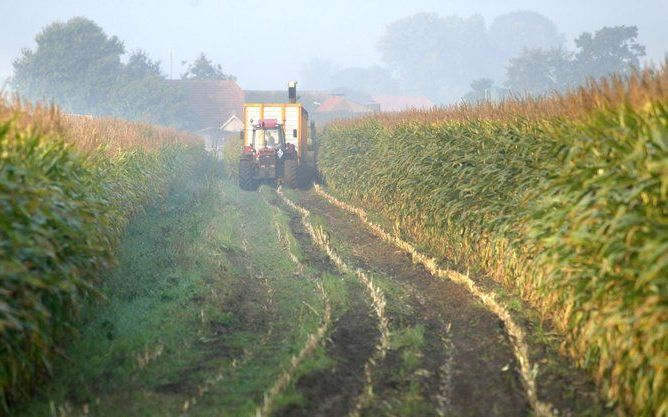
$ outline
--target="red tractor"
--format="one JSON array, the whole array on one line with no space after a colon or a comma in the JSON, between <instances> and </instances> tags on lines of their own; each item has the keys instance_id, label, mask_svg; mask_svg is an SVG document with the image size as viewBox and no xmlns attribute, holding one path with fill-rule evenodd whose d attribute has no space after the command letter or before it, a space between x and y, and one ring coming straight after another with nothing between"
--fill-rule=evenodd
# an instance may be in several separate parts
<instances>
[{"instance_id":1,"label":"red tractor","mask_svg":"<svg viewBox=\"0 0 668 417\"><path fill-rule=\"evenodd\" d=\"M250 142L244 145L239 163L239 186L245 190L253 190L257 188L259 182L263 180L275 180L279 179L289 187L296 188L298 184L298 173L299 165L297 148L294 144L286 142L284 124L279 123L277 119L260 119L255 123L250 119L252 130Z\"/></svg>"}]
</instances>

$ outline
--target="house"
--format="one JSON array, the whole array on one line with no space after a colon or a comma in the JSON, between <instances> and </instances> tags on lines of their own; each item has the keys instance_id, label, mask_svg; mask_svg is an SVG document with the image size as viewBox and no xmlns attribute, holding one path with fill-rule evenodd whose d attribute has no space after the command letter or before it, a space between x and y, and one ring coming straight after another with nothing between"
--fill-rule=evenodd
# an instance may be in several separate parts
<instances>
[{"instance_id":1,"label":"house","mask_svg":"<svg viewBox=\"0 0 668 417\"><path fill-rule=\"evenodd\" d=\"M334 95L323 102L315 111L315 119L320 122L326 122L335 119L356 117L370 113L372 113L374 110L368 106L363 105L348 99L343 95Z\"/></svg>"},{"instance_id":2,"label":"house","mask_svg":"<svg viewBox=\"0 0 668 417\"><path fill-rule=\"evenodd\" d=\"M238 116L243 114L244 92L233 80L169 80L169 84L182 89L187 101L191 117L191 130L203 139L206 150L213 153L218 157L222 158L222 148L225 138L235 134L239 136L239 131L243 129L243 124Z\"/></svg>"},{"instance_id":3,"label":"house","mask_svg":"<svg viewBox=\"0 0 668 417\"><path fill-rule=\"evenodd\" d=\"M210 128L217 129L233 115L241 115L245 98L244 92L235 81L229 80L168 80L169 83L182 89L188 102L192 118L192 130L196 132L202 131Z\"/></svg>"},{"instance_id":4,"label":"house","mask_svg":"<svg viewBox=\"0 0 668 417\"><path fill-rule=\"evenodd\" d=\"M331 113L335 112L340 113L368 113L373 111L368 107L347 99L342 95L335 95L324 102L314 111L317 113Z\"/></svg>"},{"instance_id":5,"label":"house","mask_svg":"<svg viewBox=\"0 0 668 417\"><path fill-rule=\"evenodd\" d=\"M221 132L223 137L226 138L232 136L237 136L243 131L244 127L244 123L236 114L232 114L220 127Z\"/></svg>"},{"instance_id":6,"label":"house","mask_svg":"<svg viewBox=\"0 0 668 417\"><path fill-rule=\"evenodd\" d=\"M412 109L429 109L435 106L433 102L426 97L422 96L406 96L384 95L372 96L373 102L379 105L381 112L397 112Z\"/></svg>"},{"instance_id":7,"label":"house","mask_svg":"<svg viewBox=\"0 0 668 417\"><path fill-rule=\"evenodd\" d=\"M226 139L232 137L239 137L244 128L243 121L235 114L231 114L229 118L218 127L208 127L194 132L204 139L205 150L215 155L218 159L222 159L223 147Z\"/></svg>"}]
</instances>

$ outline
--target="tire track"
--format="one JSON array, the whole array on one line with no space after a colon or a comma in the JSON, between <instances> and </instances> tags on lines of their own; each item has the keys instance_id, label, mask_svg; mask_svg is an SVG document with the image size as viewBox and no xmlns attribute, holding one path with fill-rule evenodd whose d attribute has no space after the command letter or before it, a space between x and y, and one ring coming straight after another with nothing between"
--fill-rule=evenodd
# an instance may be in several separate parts
<instances>
[{"instance_id":1,"label":"tire track","mask_svg":"<svg viewBox=\"0 0 668 417\"><path fill-rule=\"evenodd\" d=\"M385 364L376 371L375 391L377 400L364 410L376 415L393 415L421 410L424 415L490 416L509 417L529 414L531 407L526 396L511 342L501 320L462 286L450 280L441 279L435 280L426 269L394 246L381 239L359 223L359 219L312 192L300 194L300 204L322 219L347 249L346 262L351 262L357 267L375 272L393 288L389 300L393 326L397 332ZM414 350L420 363L413 373L403 373L400 366L403 356L402 329L409 329L419 325L423 330L420 352ZM443 342L442 335L448 335L449 343ZM400 401L404 393L409 404ZM397 372L388 372L388 366L395 368ZM452 350L446 349L451 342ZM450 374L444 372L449 366Z\"/></svg>"},{"instance_id":2,"label":"tire track","mask_svg":"<svg viewBox=\"0 0 668 417\"><path fill-rule=\"evenodd\" d=\"M314 185L315 192L333 205L356 215L376 236L410 254L414 262L423 265L430 274L436 277L450 280L465 287L474 297L478 299L503 322L511 341L515 357L519 365L522 383L527 397L535 415L541 417L554 417L552 406L539 400L536 385L537 366L532 364L529 357L525 332L512 318L507 308L497 301L495 294L484 291L466 275L449 269L441 269L436 260L421 253L409 243L394 235L389 234L379 226L369 220L365 211L341 201L326 192L318 185Z\"/></svg>"},{"instance_id":3,"label":"tire track","mask_svg":"<svg viewBox=\"0 0 668 417\"><path fill-rule=\"evenodd\" d=\"M299 366L312 354L324 338L328 331L331 324L331 306L327 298L323 287L318 284L318 288L325 302L325 309L321 324L317 330L309 335L307 341L298 354L292 357L290 367L279 376L272 386L264 396L262 405L256 411L253 415L257 417L264 417L269 416L277 397L287 388Z\"/></svg>"},{"instance_id":4,"label":"tire track","mask_svg":"<svg viewBox=\"0 0 668 417\"><path fill-rule=\"evenodd\" d=\"M331 318L332 314L331 305L324 288L321 282L317 282L316 286L320 293L325 308L321 323L317 330L309 335L305 344L297 355L293 356L291 360L290 367L280 374L272 386L265 394L263 398L263 404L259 407L253 415L257 417L269 417L276 399L287 387L293 378L295 373L301 364L310 356L320 344L329 330L331 325ZM274 217L273 221L279 241L295 266L296 266L298 275L304 276L304 267L295 254L288 238L277 219L279 209L269 203L263 195L262 197L265 202L272 207L274 213Z\"/></svg>"},{"instance_id":5,"label":"tire track","mask_svg":"<svg viewBox=\"0 0 668 417\"><path fill-rule=\"evenodd\" d=\"M300 214L302 225L315 243L328 257L337 268L343 273L353 273L364 286L372 303L373 309L378 321L377 326L379 337L374 349L374 353L367 361L364 366L364 373L365 385L361 392L355 399L351 410L348 415L352 417L358 417L362 409L373 397L373 369L386 355L389 348L389 320L385 313L386 301L382 290L375 284L370 276L360 269L351 269L334 250L327 234L321 227L315 229L309 220L310 212L296 204L284 195L280 187L276 192L283 202L294 211Z\"/></svg>"},{"instance_id":6,"label":"tire track","mask_svg":"<svg viewBox=\"0 0 668 417\"><path fill-rule=\"evenodd\" d=\"M374 351L377 329L371 304L364 298L364 289L358 288L359 282L333 277L341 273L322 250L315 243L303 225L300 214L281 202L279 196L269 202L281 211L289 213L289 230L284 233L285 237L292 236L298 241L304 251L305 258L299 262L305 267L309 267L310 276L317 277L324 284L325 276L330 274L330 279L343 281L348 294L344 305L340 301L332 307L334 311L340 309L333 320L331 331L325 338L323 344L329 358L333 359L333 365L306 373L294 382L295 387L304 397L306 401L303 405L289 404L275 412L276 417L341 417L346 416L354 399L358 396L365 384L363 376L365 363Z\"/></svg>"}]
</instances>

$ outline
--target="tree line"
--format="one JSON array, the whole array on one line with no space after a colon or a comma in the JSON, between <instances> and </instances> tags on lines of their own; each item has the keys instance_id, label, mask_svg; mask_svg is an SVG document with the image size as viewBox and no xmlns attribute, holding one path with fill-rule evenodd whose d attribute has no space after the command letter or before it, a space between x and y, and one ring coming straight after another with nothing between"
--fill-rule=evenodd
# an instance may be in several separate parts
<instances>
[{"instance_id":1,"label":"tree line","mask_svg":"<svg viewBox=\"0 0 668 417\"><path fill-rule=\"evenodd\" d=\"M639 58L645 55L645 47L637 43L638 29L634 26L604 27L592 33L584 33L575 39L576 51L569 51L566 46L566 38L553 21L538 13L527 10L500 15L488 25L483 17L476 15L466 18L455 16L442 17L434 13L421 13L391 22L376 45L382 60L382 66L339 68L329 60L317 58L306 61L302 71L303 83L310 88L323 88L337 90L350 90L364 94L423 94L438 103L451 103L461 100L474 101L488 98L490 91L500 91L509 94L526 94L539 95L580 85L589 77L598 78L613 73L626 73L640 64Z\"/></svg>"},{"instance_id":2,"label":"tree line","mask_svg":"<svg viewBox=\"0 0 668 417\"><path fill-rule=\"evenodd\" d=\"M527 48L517 57L510 59L506 72L506 80L504 84L510 94L544 95L553 92L560 92L585 84L588 79L598 79L614 74L625 75L640 65L640 57L645 56L645 47L637 43L638 29L634 26L605 27L593 33L585 32L575 39L576 51L570 51L564 47L546 48ZM494 79L478 79L471 83L471 92L464 97L470 101L485 99L486 92L494 87Z\"/></svg>"},{"instance_id":3,"label":"tree line","mask_svg":"<svg viewBox=\"0 0 668 417\"><path fill-rule=\"evenodd\" d=\"M583 33L574 40L575 50L567 50L565 37L551 20L535 12L523 11L499 16L488 25L480 15L464 18L456 16L442 17L434 13L421 13L391 22L377 44L382 60L382 66L340 68L327 59L311 58L302 69L302 84L305 88L335 91L364 103L374 94L405 94L426 96L436 103L451 103L463 100L471 102L513 94L541 95L582 85L588 77L598 78L613 73L627 73L640 64L645 48L637 42L638 30L635 26L604 27L592 33ZM142 50L127 53L123 42L115 36L109 36L93 21L79 16L66 22L57 22L47 26L36 37L36 49L23 49L13 65L12 87L29 100L52 100L68 112L111 116L185 128L189 127L191 112L181 87L167 82L159 61L153 60ZM235 79L202 53L188 65L181 79Z\"/></svg>"},{"instance_id":4,"label":"tree line","mask_svg":"<svg viewBox=\"0 0 668 417\"><path fill-rule=\"evenodd\" d=\"M123 42L115 36L109 36L94 21L81 17L76 17L64 22L56 22L45 27L35 38L37 46L34 50L25 48L13 63L14 72L11 83L14 89L27 99L35 101L53 101L68 113L104 115L179 127L188 129L191 111L180 87L166 82L167 78L161 69L160 62L150 58L146 52L139 50L131 52L125 61L126 50ZM215 64L203 53L189 64L181 79L203 80L208 79L235 79L235 77L224 73L220 64Z\"/></svg>"}]
</instances>

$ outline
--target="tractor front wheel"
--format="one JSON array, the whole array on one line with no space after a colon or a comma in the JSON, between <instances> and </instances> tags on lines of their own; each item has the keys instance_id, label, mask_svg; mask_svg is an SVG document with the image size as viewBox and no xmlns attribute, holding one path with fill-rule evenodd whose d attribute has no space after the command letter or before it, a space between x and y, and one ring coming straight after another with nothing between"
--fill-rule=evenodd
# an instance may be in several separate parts
<instances>
[{"instance_id":1,"label":"tractor front wheel","mask_svg":"<svg viewBox=\"0 0 668 417\"><path fill-rule=\"evenodd\" d=\"M240 160L239 163L239 167L238 176L239 186L242 190L251 191L255 190L257 187L257 181L253 179L253 171L252 166L250 161L246 160Z\"/></svg>"}]
</instances>

